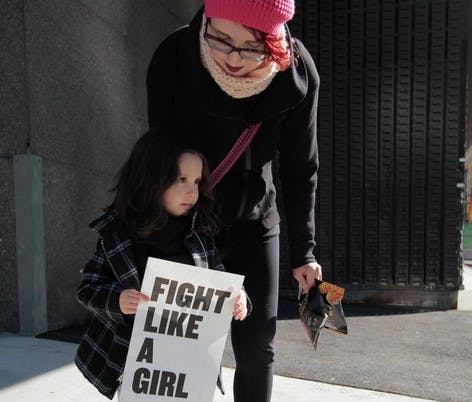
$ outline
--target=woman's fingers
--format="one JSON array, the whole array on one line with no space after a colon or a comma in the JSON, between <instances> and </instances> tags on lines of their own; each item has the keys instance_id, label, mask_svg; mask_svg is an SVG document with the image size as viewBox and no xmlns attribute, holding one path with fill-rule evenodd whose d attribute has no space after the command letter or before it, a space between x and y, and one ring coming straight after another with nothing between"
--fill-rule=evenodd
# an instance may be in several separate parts
<instances>
[{"instance_id":1,"label":"woman's fingers","mask_svg":"<svg viewBox=\"0 0 472 402\"><path fill-rule=\"evenodd\" d=\"M303 290L303 293L308 293L311 287L315 286L317 280L322 280L322 270L320 265L315 262L311 262L313 263L308 263L304 265L297 268L293 269L293 275L298 282L300 286Z\"/></svg>"}]
</instances>

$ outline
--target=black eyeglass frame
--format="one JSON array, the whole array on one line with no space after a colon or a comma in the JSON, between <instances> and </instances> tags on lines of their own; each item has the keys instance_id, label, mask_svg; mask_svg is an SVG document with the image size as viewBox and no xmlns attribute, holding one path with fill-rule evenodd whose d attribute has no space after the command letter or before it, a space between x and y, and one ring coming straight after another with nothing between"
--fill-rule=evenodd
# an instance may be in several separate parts
<instances>
[{"instance_id":1,"label":"black eyeglass frame","mask_svg":"<svg viewBox=\"0 0 472 402\"><path fill-rule=\"evenodd\" d=\"M205 26L204 38L210 48L211 48L226 54L230 54L233 52L237 52L242 59L248 60L256 62L261 62L271 55L271 53L266 51L246 48L239 48L234 46L230 43L222 39L208 33L207 30L209 23L207 19ZM213 40L222 44L228 47L228 51L218 48L212 45L209 41L209 39ZM246 56L248 55L243 56L241 53L242 51L256 54L261 55L261 57L255 56Z\"/></svg>"}]
</instances>

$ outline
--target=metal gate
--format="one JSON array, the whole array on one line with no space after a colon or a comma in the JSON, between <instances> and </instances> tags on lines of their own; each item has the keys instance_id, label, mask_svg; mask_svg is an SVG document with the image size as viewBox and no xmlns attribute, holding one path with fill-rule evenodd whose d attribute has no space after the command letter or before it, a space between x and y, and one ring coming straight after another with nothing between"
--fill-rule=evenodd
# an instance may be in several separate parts
<instances>
[{"instance_id":1,"label":"metal gate","mask_svg":"<svg viewBox=\"0 0 472 402\"><path fill-rule=\"evenodd\" d=\"M463 218L461 199L463 180L466 68L467 0L297 0L297 12L291 26L294 36L301 38L310 51L318 68L321 79L318 124L318 138L320 157L319 185L317 199L317 256L324 268L324 279L347 285L354 300L451 307L455 304L454 293L461 286L461 233Z\"/></svg>"}]
</instances>

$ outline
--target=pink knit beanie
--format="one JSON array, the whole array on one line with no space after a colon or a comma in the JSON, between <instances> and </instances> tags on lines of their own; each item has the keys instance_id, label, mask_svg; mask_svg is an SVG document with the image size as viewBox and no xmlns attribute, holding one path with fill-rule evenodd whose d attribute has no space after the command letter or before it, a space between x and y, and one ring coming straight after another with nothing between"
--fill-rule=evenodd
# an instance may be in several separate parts
<instances>
[{"instance_id":1,"label":"pink knit beanie","mask_svg":"<svg viewBox=\"0 0 472 402\"><path fill-rule=\"evenodd\" d=\"M278 35L284 24L292 18L294 14L295 8L294 0L205 0L205 15L209 18L220 18L230 20L269 34Z\"/></svg>"}]
</instances>

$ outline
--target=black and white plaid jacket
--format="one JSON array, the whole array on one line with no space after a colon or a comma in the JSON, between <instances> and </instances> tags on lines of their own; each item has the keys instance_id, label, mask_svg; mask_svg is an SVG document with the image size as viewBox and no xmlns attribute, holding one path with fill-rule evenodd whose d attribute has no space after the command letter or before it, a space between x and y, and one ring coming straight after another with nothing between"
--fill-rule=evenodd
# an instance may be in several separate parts
<instances>
[{"instance_id":1,"label":"black and white plaid jacket","mask_svg":"<svg viewBox=\"0 0 472 402\"><path fill-rule=\"evenodd\" d=\"M123 372L132 331L132 318L123 314L120 310L119 303L119 296L124 289L133 288L139 290L141 286L134 255L134 244L128 232L120 222L111 213L107 213L88 225L94 230L98 232L100 236L95 253L89 260L83 270L81 283L77 291L77 300L95 314L79 346L74 360L78 368L89 381L103 394L111 400L119 384L119 378ZM216 252L213 239L198 233L195 227L196 213L192 220L192 226L185 238L184 243L186 248L191 254L196 266L223 271L224 268L219 259Z\"/></svg>"}]
</instances>

